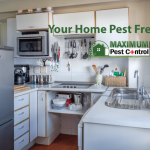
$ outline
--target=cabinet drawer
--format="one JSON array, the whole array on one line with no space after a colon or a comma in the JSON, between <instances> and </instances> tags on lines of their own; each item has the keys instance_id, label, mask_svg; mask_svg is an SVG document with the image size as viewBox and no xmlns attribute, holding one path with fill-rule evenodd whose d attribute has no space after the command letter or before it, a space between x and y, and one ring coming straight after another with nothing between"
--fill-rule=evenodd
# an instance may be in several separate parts
<instances>
[{"instance_id":1,"label":"cabinet drawer","mask_svg":"<svg viewBox=\"0 0 150 150\"><path fill-rule=\"evenodd\" d=\"M25 121L18 125L14 127L14 139L16 139L28 131L29 131L29 119Z\"/></svg>"},{"instance_id":2,"label":"cabinet drawer","mask_svg":"<svg viewBox=\"0 0 150 150\"><path fill-rule=\"evenodd\" d=\"M26 95L19 96L14 98L14 110L16 110L25 106L29 105L29 94L24 94Z\"/></svg>"},{"instance_id":3,"label":"cabinet drawer","mask_svg":"<svg viewBox=\"0 0 150 150\"><path fill-rule=\"evenodd\" d=\"M14 125L15 125L24 120L28 118L29 116L29 107L29 106L22 109L15 112L14 113Z\"/></svg>"},{"instance_id":4,"label":"cabinet drawer","mask_svg":"<svg viewBox=\"0 0 150 150\"><path fill-rule=\"evenodd\" d=\"M18 139L14 142L14 150L20 150L29 143L29 132L27 132L27 133Z\"/></svg>"}]
</instances>

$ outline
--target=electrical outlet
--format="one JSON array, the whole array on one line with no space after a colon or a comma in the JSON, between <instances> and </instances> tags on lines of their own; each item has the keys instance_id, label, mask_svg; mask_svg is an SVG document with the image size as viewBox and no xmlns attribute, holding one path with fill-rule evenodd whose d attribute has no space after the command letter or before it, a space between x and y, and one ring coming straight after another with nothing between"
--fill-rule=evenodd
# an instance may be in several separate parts
<instances>
[{"instance_id":1,"label":"electrical outlet","mask_svg":"<svg viewBox=\"0 0 150 150\"><path fill-rule=\"evenodd\" d=\"M41 71L39 72L43 73L47 73L47 67L45 66L43 67L41 67Z\"/></svg>"},{"instance_id":2,"label":"electrical outlet","mask_svg":"<svg viewBox=\"0 0 150 150\"><path fill-rule=\"evenodd\" d=\"M40 72L40 67L34 67L34 72L35 74L39 74Z\"/></svg>"}]
</instances>

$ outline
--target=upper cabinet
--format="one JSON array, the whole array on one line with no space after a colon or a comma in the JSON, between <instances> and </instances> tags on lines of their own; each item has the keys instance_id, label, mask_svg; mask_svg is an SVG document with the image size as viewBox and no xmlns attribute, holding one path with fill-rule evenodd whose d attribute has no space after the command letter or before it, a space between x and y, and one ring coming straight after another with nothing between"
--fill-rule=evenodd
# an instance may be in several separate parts
<instances>
[{"instance_id":1,"label":"upper cabinet","mask_svg":"<svg viewBox=\"0 0 150 150\"><path fill-rule=\"evenodd\" d=\"M82 28L87 27L95 27L95 18L94 11L89 11L87 12L80 12L74 13L58 14L54 14L53 17L53 25L55 25L55 27L60 27L58 28L62 29L62 26L63 27L67 27L67 33L62 33L62 30L58 33L55 33L54 31L54 35L60 35L77 34L82 34L78 29L78 33L75 33L75 24L76 26L77 24L79 29L81 24L82 26ZM72 27L70 34L68 31L68 26L69 27ZM65 28L64 29L65 32Z\"/></svg>"},{"instance_id":2,"label":"upper cabinet","mask_svg":"<svg viewBox=\"0 0 150 150\"><path fill-rule=\"evenodd\" d=\"M48 29L49 27L48 28L49 22L49 12L45 12L47 13L38 13L30 14L18 15L16 16L17 26L17 30L35 30Z\"/></svg>"},{"instance_id":3,"label":"upper cabinet","mask_svg":"<svg viewBox=\"0 0 150 150\"><path fill-rule=\"evenodd\" d=\"M123 31L121 33L117 33L116 30L116 29L111 32L113 33L110 33L110 25L115 25L117 29L117 27L119 27L123 28L124 27L128 27L128 8L119 8L121 9L116 9L104 10L96 11L96 27L99 27L101 29L102 27L106 27L106 33L97 33L96 36L96 40L100 40L103 41L108 44L109 48L110 46L110 41L128 41L128 32L126 33L122 33Z\"/></svg>"}]
</instances>

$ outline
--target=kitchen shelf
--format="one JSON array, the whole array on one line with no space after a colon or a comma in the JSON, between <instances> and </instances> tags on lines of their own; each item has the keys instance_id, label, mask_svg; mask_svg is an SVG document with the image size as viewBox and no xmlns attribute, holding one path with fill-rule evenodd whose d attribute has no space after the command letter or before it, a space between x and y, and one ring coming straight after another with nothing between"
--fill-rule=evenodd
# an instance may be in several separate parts
<instances>
[{"instance_id":1,"label":"kitchen shelf","mask_svg":"<svg viewBox=\"0 0 150 150\"><path fill-rule=\"evenodd\" d=\"M55 113L68 114L80 115L84 115L84 113L90 108L88 107L83 107L82 110L74 111L69 110L68 108L64 108L60 110L53 109L53 108L49 110L48 111L48 112Z\"/></svg>"}]
</instances>

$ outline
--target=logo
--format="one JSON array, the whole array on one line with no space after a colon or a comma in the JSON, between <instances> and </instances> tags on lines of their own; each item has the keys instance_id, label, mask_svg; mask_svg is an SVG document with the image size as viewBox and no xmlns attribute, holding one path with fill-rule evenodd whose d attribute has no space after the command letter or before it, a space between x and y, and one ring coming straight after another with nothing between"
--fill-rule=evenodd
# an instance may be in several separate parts
<instances>
[{"instance_id":1,"label":"logo","mask_svg":"<svg viewBox=\"0 0 150 150\"><path fill-rule=\"evenodd\" d=\"M134 56L139 57L137 56L144 57L148 57L150 56L149 45L148 45L150 42L146 41L117 41L110 41L110 47L103 41L98 40L98 41L93 42L90 46L88 50L88 56L91 57L117 57L115 56L124 57L130 57Z\"/></svg>"},{"instance_id":2,"label":"logo","mask_svg":"<svg viewBox=\"0 0 150 150\"><path fill-rule=\"evenodd\" d=\"M88 56L91 57L108 57L109 48L107 44L104 42L99 40L94 42L93 42L89 48L88 52Z\"/></svg>"}]
</instances>

